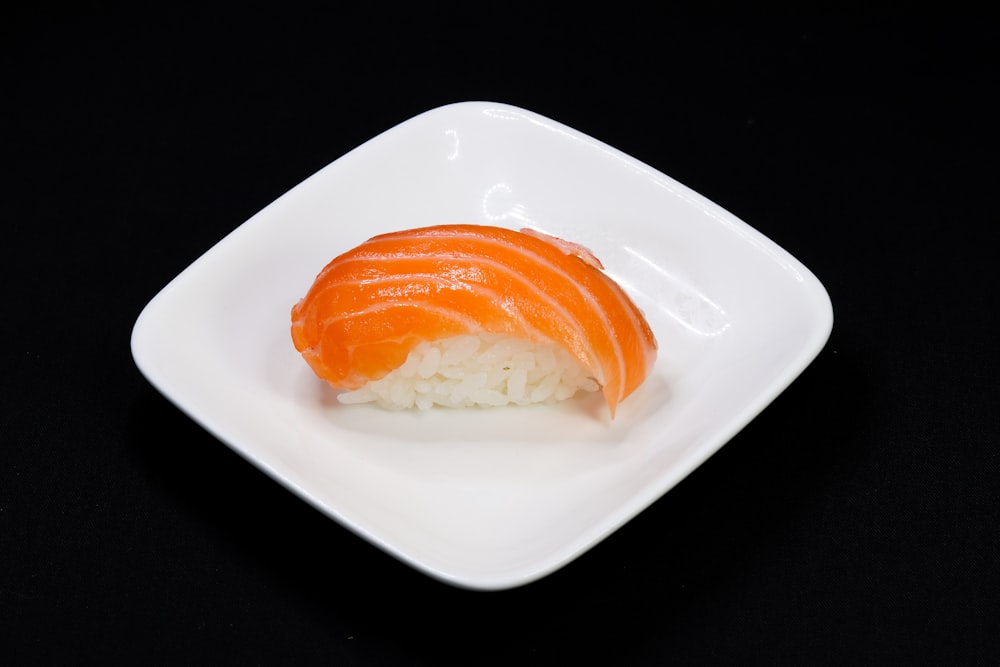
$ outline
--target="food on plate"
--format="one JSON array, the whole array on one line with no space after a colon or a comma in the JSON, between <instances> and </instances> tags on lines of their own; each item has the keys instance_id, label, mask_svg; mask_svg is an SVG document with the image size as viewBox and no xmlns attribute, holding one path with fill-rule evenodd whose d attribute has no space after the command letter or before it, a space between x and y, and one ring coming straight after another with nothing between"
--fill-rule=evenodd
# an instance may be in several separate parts
<instances>
[{"instance_id":1,"label":"food on plate","mask_svg":"<svg viewBox=\"0 0 1000 667\"><path fill-rule=\"evenodd\" d=\"M374 402L389 408L523 404L565 399L580 391L601 390L613 419L617 405L640 386L656 361L657 342L644 316L619 285L605 273L599 260L583 246L532 230L514 230L491 226L452 223L378 235L335 258L318 275L306 295L292 308L291 334L295 346L316 374L335 388L349 390L338 395L342 403Z\"/></svg>"}]
</instances>

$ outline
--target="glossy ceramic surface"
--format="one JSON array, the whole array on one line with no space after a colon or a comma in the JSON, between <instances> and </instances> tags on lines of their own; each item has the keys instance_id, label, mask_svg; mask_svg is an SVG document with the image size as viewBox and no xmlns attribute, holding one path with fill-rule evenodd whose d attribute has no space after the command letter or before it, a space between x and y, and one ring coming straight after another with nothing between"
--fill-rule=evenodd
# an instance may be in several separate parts
<instances>
[{"instance_id":1,"label":"glossy ceramic surface","mask_svg":"<svg viewBox=\"0 0 1000 667\"><path fill-rule=\"evenodd\" d=\"M235 230L173 280L143 311L133 330L132 351L139 369L163 394L222 441L338 522L427 574L461 587L504 589L530 582L568 563L662 496L747 424L809 364L828 339L832 324L832 306L821 284L805 266L744 222L667 176L590 137L524 109L494 103L463 103L432 110L383 133L319 171ZM620 406L614 422L597 394L552 407L387 412L373 406L340 406L333 390L317 379L291 346L289 311L328 260L378 233L445 222L479 223L534 228L589 246L644 311L660 343L659 361L646 383Z\"/></svg>"}]
</instances>

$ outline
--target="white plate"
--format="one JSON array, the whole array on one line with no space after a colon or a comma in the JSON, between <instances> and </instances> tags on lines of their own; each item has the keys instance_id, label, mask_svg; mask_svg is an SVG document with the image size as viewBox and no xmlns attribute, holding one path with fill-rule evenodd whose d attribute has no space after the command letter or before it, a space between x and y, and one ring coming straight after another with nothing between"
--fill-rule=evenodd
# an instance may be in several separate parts
<instances>
[{"instance_id":1,"label":"white plate","mask_svg":"<svg viewBox=\"0 0 1000 667\"><path fill-rule=\"evenodd\" d=\"M594 139L534 113L499 103L462 103L431 110L381 134L314 174L239 227L186 269L147 305L135 324L131 347L138 367L156 388L214 435L322 511L395 556L434 577L470 589L500 589L526 584L568 563L662 496L748 423L814 359L832 331L832 307L824 287L801 263L739 219L667 176ZM390 413L373 406L342 406L293 349L289 334L290 310L329 259L378 233L445 222L531 227L589 246L647 315L661 346L658 364L644 385L621 405L613 423L597 394L556 406Z\"/></svg>"}]
</instances>

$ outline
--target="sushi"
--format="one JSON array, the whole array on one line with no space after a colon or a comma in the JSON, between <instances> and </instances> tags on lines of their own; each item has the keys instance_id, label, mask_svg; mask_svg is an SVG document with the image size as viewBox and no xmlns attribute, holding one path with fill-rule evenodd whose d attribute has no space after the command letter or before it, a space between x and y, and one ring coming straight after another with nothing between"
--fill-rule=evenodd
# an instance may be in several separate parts
<instances>
[{"instance_id":1,"label":"sushi","mask_svg":"<svg viewBox=\"0 0 1000 667\"><path fill-rule=\"evenodd\" d=\"M582 391L601 391L613 418L618 405L642 384L656 361L657 341L643 314L586 247L535 231L467 224L447 224L378 235L335 258L321 270L305 296L291 310L291 336L295 347L319 378L344 391L338 397L342 403L374 402L389 408L522 404L562 400Z\"/></svg>"}]
</instances>

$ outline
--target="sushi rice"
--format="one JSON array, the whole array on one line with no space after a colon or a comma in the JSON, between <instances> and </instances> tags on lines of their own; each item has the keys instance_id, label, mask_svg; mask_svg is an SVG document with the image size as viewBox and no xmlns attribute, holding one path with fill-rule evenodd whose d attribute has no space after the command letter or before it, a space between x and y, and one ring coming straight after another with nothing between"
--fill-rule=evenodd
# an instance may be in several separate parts
<instances>
[{"instance_id":1,"label":"sushi rice","mask_svg":"<svg viewBox=\"0 0 1000 667\"><path fill-rule=\"evenodd\" d=\"M343 404L375 403L385 408L426 410L436 405L455 408L481 406L523 405L559 401L573 397L578 391L595 392L600 386L581 363L557 344L541 344L497 334L470 334L434 341L423 342L411 351L403 365L377 380L371 381L359 389L339 394L338 399Z\"/></svg>"}]
</instances>

